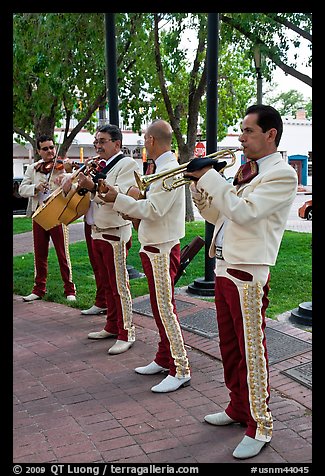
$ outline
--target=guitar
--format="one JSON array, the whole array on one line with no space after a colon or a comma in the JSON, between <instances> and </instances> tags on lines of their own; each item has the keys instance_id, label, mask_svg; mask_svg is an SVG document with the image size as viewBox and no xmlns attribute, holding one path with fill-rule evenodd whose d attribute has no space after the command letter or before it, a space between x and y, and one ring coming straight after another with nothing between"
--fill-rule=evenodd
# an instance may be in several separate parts
<instances>
[{"instance_id":1,"label":"guitar","mask_svg":"<svg viewBox=\"0 0 325 476\"><path fill-rule=\"evenodd\" d=\"M80 194L78 188L66 196L62 192L62 185L61 185L45 199L43 203L37 208L32 217L36 222L46 230L48 230L60 224L68 225L86 213L90 204L90 193ZM75 182L80 172L85 170L84 174L89 174L96 166L94 159L86 164L84 164L71 175L72 184Z\"/></svg>"}]
</instances>

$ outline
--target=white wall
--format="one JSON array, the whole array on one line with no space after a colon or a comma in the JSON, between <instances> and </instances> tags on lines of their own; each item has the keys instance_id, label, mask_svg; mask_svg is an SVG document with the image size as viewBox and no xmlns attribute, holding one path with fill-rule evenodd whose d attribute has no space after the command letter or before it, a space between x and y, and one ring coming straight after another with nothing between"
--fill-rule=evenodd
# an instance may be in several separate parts
<instances>
[{"instance_id":1,"label":"white wall","mask_svg":"<svg viewBox=\"0 0 325 476\"><path fill-rule=\"evenodd\" d=\"M308 156L310 151L312 153L312 121L305 119L301 119L283 118L283 133L278 150L285 153L286 158L292 155L304 155ZM227 137L218 143L218 147L239 147L241 143L237 140L240 134L240 127L235 128L230 128ZM232 168L226 169L225 174L226 178L235 174L241 163L241 152L236 153L237 160L235 164ZM312 185L312 179L311 175L308 179L307 185Z\"/></svg>"},{"instance_id":2,"label":"white wall","mask_svg":"<svg viewBox=\"0 0 325 476\"><path fill-rule=\"evenodd\" d=\"M297 119L291 120L283 119L284 126L284 130L280 144L281 150L287 150L288 156L300 154L308 156L308 153L312 151L312 125L311 121L307 120L299 120Z\"/></svg>"},{"instance_id":3,"label":"white wall","mask_svg":"<svg viewBox=\"0 0 325 476\"><path fill-rule=\"evenodd\" d=\"M84 131L79 133L78 133L68 151L68 157L78 161L80 160L80 149L83 148L83 157L86 158L96 156L96 149L93 147L94 135ZM13 143L13 177L22 177L24 174L24 165L27 165L33 162L33 157L29 158L31 154L30 147L29 145L25 147L17 143ZM144 143L143 133L140 137L139 134L130 131L123 131L123 146L129 147L131 151L138 147L142 147ZM58 143L62 143L62 137L61 128L55 131Z\"/></svg>"},{"instance_id":4,"label":"white wall","mask_svg":"<svg viewBox=\"0 0 325 476\"><path fill-rule=\"evenodd\" d=\"M301 119L283 118L284 129L279 148L280 151L285 151L287 157L293 155L299 154L308 156L308 153L312 151L312 122L307 119ZM68 157L79 160L80 152L80 147L83 147L83 152L84 158L93 156L96 154L92 143L94 139L94 135L87 132L80 132L76 137L76 139L68 151ZM23 176L23 165L29 163L29 149L14 143L13 146L13 172L15 177ZM227 137L218 143L218 147L226 148L231 147L235 148L240 147L240 143L238 139L240 131L239 127L235 128L230 128ZM132 150L136 147L143 145L143 135L139 135L130 131L123 131L123 145L128 147ZM234 176L241 163L241 153L237 151L236 156L237 160L234 166L225 170L225 174L226 178ZM312 184L312 177L308 177L308 185ZM142 161L139 161L140 166Z\"/></svg>"}]
</instances>

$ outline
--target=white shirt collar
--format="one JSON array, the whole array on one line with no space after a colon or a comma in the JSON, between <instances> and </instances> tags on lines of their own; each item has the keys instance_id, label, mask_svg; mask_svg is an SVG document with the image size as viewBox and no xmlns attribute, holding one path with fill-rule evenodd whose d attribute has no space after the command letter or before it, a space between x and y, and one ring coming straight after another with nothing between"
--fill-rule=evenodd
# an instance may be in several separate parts
<instances>
[{"instance_id":1,"label":"white shirt collar","mask_svg":"<svg viewBox=\"0 0 325 476\"><path fill-rule=\"evenodd\" d=\"M273 153L272 153L257 160L256 161L257 164L259 165L266 160L271 157L275 155L273 154L276 154L280 152L275 152Z\"/></svg>"},{"instance_id":2,"label":"white shirt collar","mask_svg":"<svg viewBox=\"0 0 325 476\"><path fill-rule=\"evenodd\" d=\"M156 168L160 168L168 161L172 158L175 158L176 161L176 156L174 155L172 151L166 151L166 152L162 154L155 160Z\"/></svg>"}]
</instances>

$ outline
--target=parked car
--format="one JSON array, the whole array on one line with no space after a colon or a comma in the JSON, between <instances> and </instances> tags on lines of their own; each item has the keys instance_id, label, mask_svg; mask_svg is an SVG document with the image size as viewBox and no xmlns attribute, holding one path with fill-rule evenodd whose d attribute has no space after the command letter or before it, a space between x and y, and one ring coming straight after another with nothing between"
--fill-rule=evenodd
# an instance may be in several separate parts
<instances>
[{"instance_id":1,"label":"parked car","mask_svg":"<svg viewBox=\"0 0 325 476\"><path fill-rule=\"evenodd\" d=\"M312 199L306 201L299 207L298 212L298 216L303 219L312 220Z\"/></svg>"},{"instance_id":2,"label":"parked car","mask_svg":"<svg viewBox=\"0 0 325 476\"><path fill-rule=\"evenodd\" d=\"M23 177L14 177L13 180L13 214L16 215L25 215L26 213L27 208L28 204L28 198L21 197L21 196L18 191L20 185L23 179Z\"/></svg>"}]
</instances>

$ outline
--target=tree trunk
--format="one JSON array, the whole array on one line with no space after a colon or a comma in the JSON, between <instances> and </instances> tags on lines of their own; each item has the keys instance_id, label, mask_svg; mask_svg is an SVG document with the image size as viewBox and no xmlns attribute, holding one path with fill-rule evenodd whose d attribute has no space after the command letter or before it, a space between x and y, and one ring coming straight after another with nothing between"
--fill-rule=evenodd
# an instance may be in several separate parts
<instances>
[{"instance_id":1,"label":"tree trunk","mask_svg":"<svg viewBox=\"0 0 325 476\"><path fill-rule=\"evenodd\" d=\"M194 217L193 204L188 184L186 184L185 187L185 195L186 203L185 220L186 222L190 222L194 221ZM183 164L189 162L190 158L189 157L189 152L187 144L183 143L181 147L179 149L180 154L179 159L180 164Z\"/></svg>"},{"instance_id":2,"label":"tree trunk","mask_svg":"<svg viewBox=\"0 0 325 476\"><path fill-rule=\"evenodd\" d=\"M185 221L188 222L193 222L194 220L194 215L193 204L189 188L189 185L185 185L185 190L186 204L186 208Z\"/></svg>"}]
</instances>

